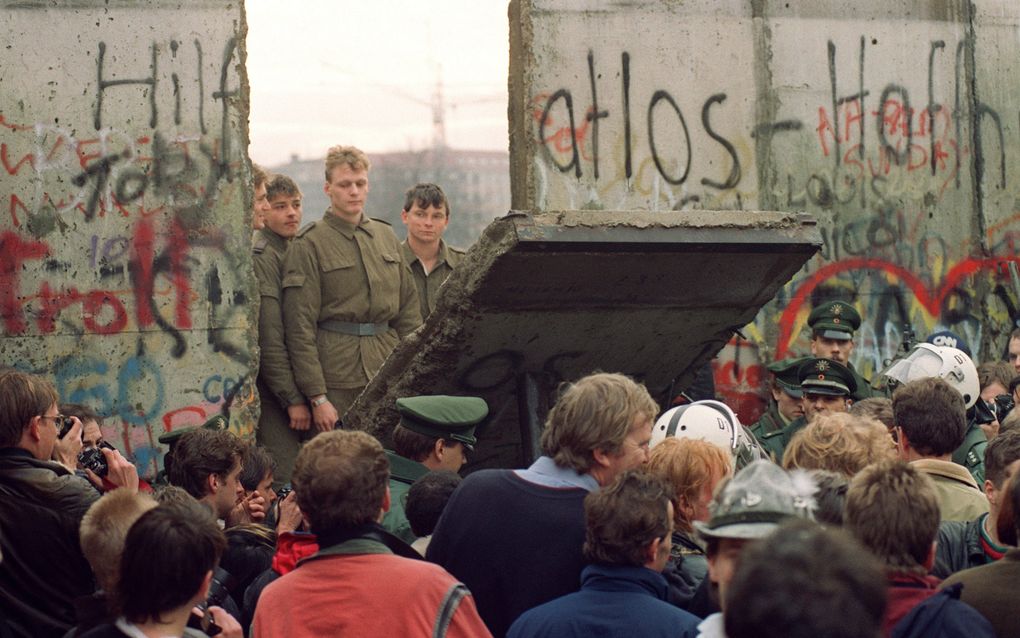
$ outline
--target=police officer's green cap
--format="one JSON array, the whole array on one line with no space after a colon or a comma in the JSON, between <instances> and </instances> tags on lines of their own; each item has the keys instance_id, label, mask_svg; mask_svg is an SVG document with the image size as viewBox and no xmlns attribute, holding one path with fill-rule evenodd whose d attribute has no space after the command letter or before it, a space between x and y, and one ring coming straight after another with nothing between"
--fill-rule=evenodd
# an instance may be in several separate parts
<instances>
[{"instance_id":1,"label":"police officer's green cap","mask_svg":"<svg viewBox=\"0 0 1020 638\"><path fill-rule=\"evenodd\" d=\"M799 375L802 392L816 394L832 396L850 396L856 392L857 386L853 373L845 366L836 361L824 358L810 358L799 367Z\"/></svg>"},{"instance_id":2,"label":"police officer's green cap","mask_svg":"<svg viewBox=\"0 0 1020 638\"><path fill-rule=\"evenodd\" d=\"M187 433L201 428L213 430L226 430L229 424L228 419L220 413L210 418L201 426L191 426L179 428L172 431L162 434L157 438L160 444L168 445L176 443L180 437Z\"/></svg>"},{"instance_id":3,"label":"police officer's green cap","mask_svg":"<svg viewBox=\"0 0 1020 638\"><path fill-rule=\"evenodd\" d=\"M474 434L475 427L488 415L488 406L483 399L475 397L464 397L440 395L401 398L396 401L396 407L401 416L401 426L424 435L458 441L469 447L475 446L477 440Z\"/></svg>"},{"instance_id":4,"label":"police officer's green cap","mask_svg":"<svg viewBox=\"0 0 1020 638\"><path fill-rule=\"evenodd\" d=\"M784 392L795 398L801 398L799 371L800 366L812 357L800 357L780 360L774 362L768 365L767 369L774 375L776 383Z\"/></svg>"},{"instance_id":5,"label":"police officer's green cap","mask_svg":"<svg viewBox=\"0 0 1020 638\"><path fill-rule=\"evenodd\" d=\"M808 318L808 324L812 331L812 335L837 340L849 340L853 338L853 332L857 330L861 323L861 317L854 307L842 301L830 301L819 305L814 308Z\"/></svg>"}]
</instances>

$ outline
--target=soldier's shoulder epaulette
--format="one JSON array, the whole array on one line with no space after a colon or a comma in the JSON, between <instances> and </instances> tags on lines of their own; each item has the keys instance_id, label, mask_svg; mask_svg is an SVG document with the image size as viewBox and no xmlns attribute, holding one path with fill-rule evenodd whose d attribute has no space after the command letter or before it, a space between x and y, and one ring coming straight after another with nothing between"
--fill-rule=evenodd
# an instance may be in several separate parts
<instances>
[{"instance_id":1,"label":"soldier's shoulder epaulette","mask_svg":"<svg viewBox=\"0 0 1020 638\"><path fill-rule=\"evenodd\" d=\"M457 254L462 255L466 254L467 250L465 249L460 248L448 245L447 247L449 251L453 252Z\"/></svg>"},{"instance_id":2,"label":"soldier's shoulder epaulette","mask_svg":"<svg viewBox=\"0 0 1020 638\"><path fill-rule=\"evenodd\" d=\"M316 226L317 222L313 221L302 227L296 235L296 237L302 237L306 234L312 229Z\"/></svg>"},{"instance_id":3,"label":"soldier's shoulder epaulette","mask_svg":"<svg viewBox=\"0 0 1020 638\"><path fill-rule=\"evenodd\" d=\"M253 252L256 254L261 254L265 249L268 244L268 240L262 233L258 233L254 239L253 244Z\"/></svg>"},{"instance_id":4,"label":"soldier's shoulder epaulette","mask_svg":"<svg viewBox=\"0 0 1020 638\"><path fill-rule=\"evenodd\" d=\"M770 439L779 436L783 434L783 430L781 429L770 432L760 434L754 433L755 436L760 440Z\"/></svg>"},{"instance_id":5,"label":"soldier's shoulder epaulette","mask_svg":"<svg viewBox=\"0 0 1020 638\"><path fill-rule=\"evenodd\" d=\"M380 218L370 217L371 220L377 222L387 225L392 227L392 224L388 221Z\"/></svg>"}]
</instances>

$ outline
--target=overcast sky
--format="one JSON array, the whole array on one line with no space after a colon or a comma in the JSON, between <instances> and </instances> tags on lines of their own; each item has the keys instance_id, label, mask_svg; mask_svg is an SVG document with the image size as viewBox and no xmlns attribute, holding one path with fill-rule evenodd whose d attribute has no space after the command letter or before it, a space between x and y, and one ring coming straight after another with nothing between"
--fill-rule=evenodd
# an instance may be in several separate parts
<instances>
[{"instance_id":1,"label":"overcast sky","mask_svg":"<svg viewBox=\"0 0 1020 638\"><path fill-rule=\"evenodd\" d=\"M292 153L304 158L323 158L327 147L339 143L354 144L369 152L427 148L433 140L432 102L440 72L444 94L447 144L456 149L507 150L507 72L509 55L507 0L301 0L285 3L274 0L245 0L248 26L247 67L251 87L250 154L254 161L270 166L287 161Z\"/></svg>"}]
</instances>

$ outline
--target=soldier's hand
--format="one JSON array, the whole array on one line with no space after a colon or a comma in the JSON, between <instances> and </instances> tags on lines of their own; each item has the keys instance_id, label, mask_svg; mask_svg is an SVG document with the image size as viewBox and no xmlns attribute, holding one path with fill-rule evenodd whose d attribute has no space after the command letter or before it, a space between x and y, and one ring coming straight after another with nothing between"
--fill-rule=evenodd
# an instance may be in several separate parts
<instances>
[{"instance_id":1,"label":"soldier's hand","mask_svg":"<svg viewBox=\"0 0 1020 638\"><path fill-rule=\"evenodd\" d=\"M310 429L312 416L311 412L307 404L302 403L288 406L287 410L290 421L289 427L296 431L305 431Z\"/></svg>"},{"instance_id":2,"label":"soldier's hand","mask_svg":"<svg viewBox=\"0 0 1020 638\"><path fill-rule=\"evenodd\" d=\"M321 432L327 432L333 430L336 423L339 419L337 411L331 402L327 399L324 403L318 406L313 409L313 421L317 430Z\"/></svg>"},{"instance_id":3,"label":"soldier's hand","mask_svg":"<svg viewBox=\"0 0 1020 638\"><path fill-rule=\"evenodd\" d=\"M113 449L103 448L102 451L105 457L109 469L105 479L119 488L129 489L133 492L137 492L139 484L139 479L136 467L129 461L117 450Z\"/></svg>"}]
</instances>

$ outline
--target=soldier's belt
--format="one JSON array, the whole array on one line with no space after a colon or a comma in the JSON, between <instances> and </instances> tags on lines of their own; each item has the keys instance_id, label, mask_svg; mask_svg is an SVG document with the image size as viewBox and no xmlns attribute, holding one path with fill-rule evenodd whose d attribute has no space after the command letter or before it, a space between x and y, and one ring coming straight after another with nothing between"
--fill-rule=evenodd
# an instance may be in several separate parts
<instances>
[{"instance_id":1,"label":"soldier's belt","mask_svg":"<svg viewBox=\"0 0 1020 638\"><path fill-rule=\"evenodd\" d=\"M319 328L331 332L355 336L373 336L387 332L391 328L387 322L377 323L357 323L332 320L328 320L317 323Z\"/></svg>"}]
</instances>

